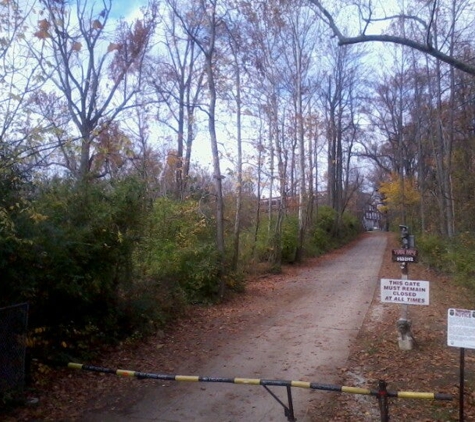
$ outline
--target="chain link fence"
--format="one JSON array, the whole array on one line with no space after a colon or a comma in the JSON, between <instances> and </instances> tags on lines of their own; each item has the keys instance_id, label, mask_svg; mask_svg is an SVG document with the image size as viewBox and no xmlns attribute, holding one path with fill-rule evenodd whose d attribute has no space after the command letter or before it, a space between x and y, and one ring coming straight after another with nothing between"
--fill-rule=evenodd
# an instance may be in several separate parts
<instances>
[{"instance_id":1,"label":"chain link fence","mask_svg":"<svg viewBox=\"0 0 475 422\"><path fill-rule=\"evenodd\" d=\"M2 308L0 308L0 394L10 390L23 390L25 382L25 364L28 312L28 304L24 303Z\"/></svg>"}]
</instances>

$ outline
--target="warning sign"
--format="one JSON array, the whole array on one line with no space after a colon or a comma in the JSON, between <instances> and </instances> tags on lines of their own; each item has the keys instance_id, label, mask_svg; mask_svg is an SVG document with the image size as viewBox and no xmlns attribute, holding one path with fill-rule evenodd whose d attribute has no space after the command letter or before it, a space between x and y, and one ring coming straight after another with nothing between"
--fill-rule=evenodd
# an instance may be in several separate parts
<instances>
[{"instance_id":1,"label":"warning sign","mask_svg":"<svg viewBox=\"0 0 475 422\"><path fill-rule=\"evenodd\" d=\"M475 310L469 310L452 308L448 310L448 320L447 343L450 346L454 347L475 349Z\"/></svg>"},{"instance_id":2,"label":"warning sign","mask_svg":"<svg viewBox=\"0 0 475 422\"><path fill-rule=\"evenodd\" d=\"M429 281L411 280L387 279L381 279L381 301L385 303L392 303L412 305L429 305Z\"/></svg>"}]
</instances>

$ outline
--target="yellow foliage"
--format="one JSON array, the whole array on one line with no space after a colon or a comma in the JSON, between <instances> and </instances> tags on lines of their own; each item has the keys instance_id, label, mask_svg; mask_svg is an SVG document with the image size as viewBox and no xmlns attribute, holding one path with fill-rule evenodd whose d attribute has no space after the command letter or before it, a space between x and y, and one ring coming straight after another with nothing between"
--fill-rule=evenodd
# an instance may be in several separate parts
<instances>
[{"instance_id":1,"label":"yellow foliage","mask_svg":"<svg viewBox=\"0 0 475 422\"><path fill-rule=\"evenodd\" d=\"M37 368L38 372L45 375L51 372L51 368L45 364L39 363Z\"/></svg>"},{"instance_id":2,"label":"yellow foliage","mask_svg":"<svg viewBox=\"0 0 475 422\"><path fill-rule=\"evenodd\" d=\"M46 346L50 343L44 338L43 337L44 333L46 333L47 329L46 327L38 327L34 329L28 335L25 342L27 347L31 348L39 346Z\"/></svg>"},{"instance_id":3,"label":"yellow foliage","mask_svg":"<svg viewBox=\"0 0 475 422\"><path fill-rule=\"evenodd\" d=\"M30 217L31 221L32 220L36 223L38 223L44 221L48 219L48 217L40 213L36 212L31 212L29 217Z\"/></svg>"},{"instance_id":4,"label":"yellow foliage","mask_svg":"<svg viewBox=\"0 0 475 422\"><path fill-rule=\"evenodd\" d=\"M394 173L391 176L390 181L386 182L381 182L379 191L383 198L384 205L380 208L386 208L383 210L392 209L397 209L403 206L412 206L418 204L421 198L420 193L417 188L417 184L413 178L407 177L404 178L404 182L402 185L400 176ZM402 188L404 185L404 191Z\"/></svg>"}]
</instances>

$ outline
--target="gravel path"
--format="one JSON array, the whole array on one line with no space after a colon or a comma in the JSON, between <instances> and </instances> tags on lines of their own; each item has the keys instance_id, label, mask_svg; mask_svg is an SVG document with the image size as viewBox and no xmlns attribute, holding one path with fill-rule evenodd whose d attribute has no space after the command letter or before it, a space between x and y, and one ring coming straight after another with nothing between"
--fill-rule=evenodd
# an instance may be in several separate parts
<instances>
[{"instance_id":1,"label":"gravel path","mask_svg":"<svg viewBox=\"0 0 475 422\"><path fill-rule=\"evenodd\" d=\"M186 375L311 381L323 384L337 383L339 369L345 366L350 345L360 328L379 282L378 277L387 240L385 233L374 232L362 237L360 241L311 267L305 267L295 271L291 280L268 297L260 310L255 312L253 317L239 321L239 329L227 333L225 338L217 331L205 345L200 345L200 357L193 354L183 361L176 373ZM85 414L82 420L86 422L131 421L159 421L164 422L203 421L286 421L283 407L261 386L205 383L161 382L147 387L124 408L114 410L110 408ZM331 393L298 388L292 388L295 417L299 422L320 420L314 411L320 400L328 400ZM286 389L282 387L269 387L283 402L287 404Z\"/></svg>"}]
</instances>

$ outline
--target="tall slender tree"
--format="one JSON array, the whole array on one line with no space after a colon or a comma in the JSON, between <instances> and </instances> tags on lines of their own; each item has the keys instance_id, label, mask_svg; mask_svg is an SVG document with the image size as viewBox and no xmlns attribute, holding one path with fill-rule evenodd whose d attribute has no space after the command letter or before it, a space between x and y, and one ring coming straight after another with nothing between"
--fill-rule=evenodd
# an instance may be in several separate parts
<instances>
[{"instance_id":1,"label":"tall slender tree","mask_svg":"<svg viewBox=\"0 0 475 422\"><path fill-rule=\"evenodd\" d=\"M215 183L216 209L216 243L218 255L220 272L220 276L219 297L224 297L226 285L224 273L226 265L225 260L224 217L224 204L222 182L223 177L221 172L220 155L216 125L216 114L217 98L216 75L217 66L216 62L217 56L217 43L220 30L223 26L222 18L219 14L218 0L197 0L192 3L190 12L193 14L195 24L191 27L185 19L184 12L175 8L176 13L187 33L194 41L204 56L204 66L209 100L207 108L208 130L213 160L213 175Z\"/></svg>"},{"instance_id":2,"label":"tall slender tree","mask_svg":"<svg viewBox=\"0 0 475 422\"><path fill-rule=\"evenodd\" d=\"M322 88L322 98L325 112L328 161L327 160L328 172L328 197L329 205L336 211L335 232L339 231L341 219L352 191L346 189L349 185L349 181L351 162L355 155L353 148L359 134L357 124L359 90L362 88L358 86L357 59L358 55L345 48L336 49L330 45L330 66L325 83Z\"/></svg>"},{"instance_id":3,"label":"tall slender tree","mask_svg":"<svg viewBox=\"0 0 475 422\"><path fill-rule=\"evenodd\" d=\"M184 199L186 194L194 140L196 136L196 129L197 112L204 87L205 70L202 51L198 46L196 40L201 29L201 22L192 14L183 13L185 3L174 0L167 0L165 9L161 13L161 25L157 35L159 45L163 46L152 60L147 70L147 79L156 95L159 103L158 116L160 123L169 128L176 134L176 147L174 148L176 156L174 196Z\"/></svg>"}]
</instances>

